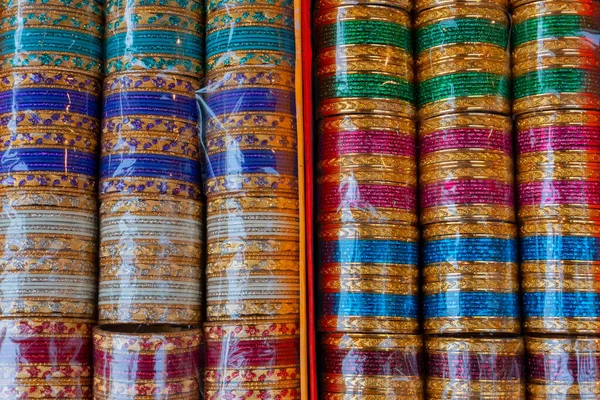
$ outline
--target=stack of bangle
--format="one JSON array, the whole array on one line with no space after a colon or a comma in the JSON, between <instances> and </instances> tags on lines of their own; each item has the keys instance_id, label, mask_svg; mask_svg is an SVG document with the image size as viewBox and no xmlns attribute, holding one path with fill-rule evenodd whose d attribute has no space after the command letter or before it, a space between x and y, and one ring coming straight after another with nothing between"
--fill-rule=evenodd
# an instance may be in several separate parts
<instances>
[{"instance_id":1,"label":"stack of bangle","mask_svg":"<svg viewBox=\"0 0 600 400\"><path fill-rule=\"evenodd\" d=\"M1 317L19 316L32 317L58 316L93 319L95 315L96 281L96 189L98 128L99 124L100 74L102 43L102 7L96 2L74 3L66 7L59 1L18 1L9 3L0 20L0 153L3 161L0 170L0 239L3 244L0 256L2 281Z\"/></svg>"},{"instance_id":2,"label":"stack of bangle","mask_svg":"<svg viewBox=\"0 0 600 400\"><path fill-rule=\"evenodd\" d=\"M547 1L517 1L513 13L514 31L513 38L514 114L566 108L577 109L600 109L600 44L597 39L600 34L600 4L593 0L551 0Z\"/></svg>"},{"instance_id":3,"label":"stack of bangle","mask_svg":"<svg viewBox=\"0 0 600 400\"><path fill-rule=\"evenodd\" d=\"M558 398L567 400L576 399L596 399L600 397L600 339L596 337L573 337L559 336L554 338L529 336L525 341L528 359L527 372L528 376L527 391L529 399L536 400L553 399Z\"/></svg>"},{"instance_id":4,"label":"stack of bangle","mask_svg":"<svg viewBox=\"0 0 600 400\"><path fill-rule=\"evenodd\" d=\"M101 223L99 314L101 323L200 324L200 299L202 213L199 160L198 112L195 96L203 71L203 17L201 4L195 1L181 2L174 0L156 1L135 0L126 2L108 1L106 12L106 78L104 84L104 104L100 193L101 205L100 213Z\"/></svg>"},{"instance_id":5,"label":"stack of bangle","mask_svg":"<svg viewBox=\"0 0 600 400\"><path fill-rule=\"evenodd\" d=\"M203 140L206 152L207 238L207 316L209 323L205 325L209 361L205 377L206 399L260 399L265 398L300 399L298 334L300 286L299 254L300 240L296 112L294 4L287 0L213 0L207 2L206 53L207 72L202 104L206 115Z\"/></svg>"},{"instance_id":6,"label":"stack of bangle","mask_svg":"<svg viewBox=\"0 0 600 400\"><path fill-rule=\"evenodd\" d=\"M266 399L296 400L300 399L300 368L298 364L300 325L297 319L287 320L274 320L246 321L238 323L232 322L205 323L205 330L207 345L207 360L205 374L205 396L206 400L235 399L257 400Z\"/></svg>"},{"instance_id":7,"label":"stack of bangle","mask_svg":"<svg viewBox=\"0 0 600 400\"><path fill-rule=\"evenodd\" d=\"M493 3L471 2L467 1L447 3L424 9L417 14L415 22L416 28L417 79L419 83L419 117L422 119L446 113L482 111L506 114L510 112L509 78L510 72L508 47L509 27L509 16L506 10Z\"/></svg>"},{"instance_id":8,"label":"stack of bangle","mask_svg":"<svg viewBox=\"0 0 600 400\"><path fill-rule=\"evenodd\" d=\"M367 398L371 399L405 397L420 399L423 395L419 364L419 337L410 335L418 332L418 295L419 291L416 138L414 119L416 113L410 15L411 0L320 0L315 4L314 23L316 42L316 79L318 87L317 117L319 138L318 183L319 309L318 328L323 334L322 348L325 365L321 379L322 397L331 400Z\"/></svg>"},{"instance_id":9,"label":"stack of bangle","mask_svg":"<svg viewBox=\"0 0 600 400\"><path fill-rule=\"evenodd\" d=\"M103 329L94 327L94 400L109 400L126 399L130 400L161 399L199 399L201 392L201 379L199 363L202 339L201 329L191 329L161 326L138 328L131 332L121 325L114 325Z\"/></svg>"},{"instance_id":10,"label":"stack of bangle","mask_svg":"<svg viewBox=\"0 0 600 400\"><path fill-rule=\"evenodd\" d=\"M432 400L441 399L486 399L490 398L506 400L513 399L521 400L525 398L524 367L524 346L522 338L505 338L473 337L453 338L431 337L425 340L426 366L429 375L426 386L427 398Z\"/></svg>"},{"instance_id":11,"label":"stack of bangle","mask_svg":"<svg viewBox=\"0 0 600 400\"><path fill-rule=\"evenodd\" d=\"M345 399L351 394L357 396L352 398L382 398L406 398L417 399L423 397L423 383L421 375L422 363L421 364L422 342L421 337L416 335L399 335L344 333L327 333L322 335L321 344L323 355L321 363L322 385L322 398L330 400Z\"/></svg>"},{"instance_id":12,"label":"stack of bangle","mask_svg":"<svg viewBox=\"0 0 600 400\"><path fill-rule=\"evenodd\" d=\"M347 4L341 0L336 2L318 2L314 20L317 42L317 72L319 103L316 111L321 118L342 114L365 113L373 113L409 117L415 114L413 79L411 34L410 29L411 21L409 12L399 8L376 4Z\"/></svg>"},{"instance_id":13,"label":"stack of bangle","mask_svg":"<svg viewBox=\"0 0 600 400\"><path fill-rule=\"evenodd\" d=\"M521 228L521 248L524 300L525 327L529 332L595 334L600 327L600 301L598 281L595 277L599 270L600 254L600 228L598 210L600 203L600 160L598 156L600 149L600 112L589 110L557 110L524 114L517 118L518 155L518 181Z\"/></svg>"},{"instance_id":14,"label":"stack of bangle","mask_svg":"<svg viewBox=\"0 0 600 400\"><path fill-rule=\"evenodd\" d=\"M92 399L92 367L91 363L92 349L92 321L70 319L28 318L0 320L0 362L2 370L0 377L0 396L4 399Z\"/></svg>"},{"instance_id":15,"label":"stack of bangle","mask_svg":"<svg viewBox=\"0 0 600 400\"><path fill-rule=\"evenodd\" d=\"M35 398L66 398L91 399L91 328L96 313L97 203L96 199L98 164L97 159L100 109L103 21L102 1L12 0L3 2L0 15L0 209L0 278L0 340L2 372L0 376L0 397L8 399Z\"/></svg>"},{"instance_id":16,"label":"stack of bangle","mask_svg":"<svg viewBox=\"0 0 600 400\"><path fill-rule=\"evenodd\" d=\"M437 116L421 121L419 133L419 164L421 179L421 221L424 225L423 273L424 309L424 329L426 333L455 333L480 332L512 334L520 331L518 295L519 290L514 209L511 122L509 117L487 113L463 113Z\"/></svg>"}]
</instances>

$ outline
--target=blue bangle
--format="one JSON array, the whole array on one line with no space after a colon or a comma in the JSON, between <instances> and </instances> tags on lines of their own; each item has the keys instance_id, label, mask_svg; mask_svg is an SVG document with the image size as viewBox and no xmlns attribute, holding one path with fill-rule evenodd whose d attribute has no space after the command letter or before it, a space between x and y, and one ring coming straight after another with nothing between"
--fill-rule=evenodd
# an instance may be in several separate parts
<instances>
[{"instance_id":1,"label":"blue bangle","mask_svg":"<svg viewBox=\"0 0 600 400\"><path fill-rule=\"evenodd\" d=\"M424 242L423 253L423 260L424 264L459 261L483 261L513 263L517 261L517 244L515 240L508 239L488 238L458 238L454 239L430 240Z\"/></svg>"},{"instance_id":2,"label":"blue bangle","mask_svg":"<svg viewBox=\"0 0 600 400\"><path fill-rule=\"evenodd\" d=\"M13 113L16 111L40 111L47 110L83 114L94 118L98 118L99 110L99 98L89 93L65 89L27 88L16 88L12 90L0 93L0 114Z\"/></svg>"},{"instance_id":3,"label":"blue bangle","mask_svg":"<svg viewBox=\"0 0 600 400\"><path fill-rule=\"evenodd\" d=\"M104 119L122 116L136 115L157 116L180 118L195 122L199 120L199 115L197 103L195 98L181 95L169 95L163 92L156 92L148 91L140 92L123 90L125 91L110 95L105 98L104 109Z\"/></svg>"},{"instance_id":4,"label":"blue bangle","mask_svg":"<svg viewBox=\"0 0 600 400\"><path fill-rule=\"evenodd\" d=\"M600 317L600 294L591 292L523 292L524 313L525 317L547 317L551 318L560 317L566 318L581 317Z\"/></svg>"},{"instance_id":5,"label":"blue bangle","mask_svg":"<svg viewBox=\"0 0 600 400\"><path fill-rule=\"evenodd\" d=\"M237 175L249 173L262 173L276 175L297 175L297 156L295 152L278 151L270 150L238 150L234 151L230 151L213 154L209 158L209 162L206 168L208 176L211 178L230 174Z\"/></svg>"},{"instance_id":6,"label":"blue bangle","mask_svg":"<svg viewBox=\"0 0 600 400\"><path fill-rule=\"evenodd\" d=\"M521 257L522 261L564 260L587 261L600 261L600 238L579 236L529 236L520 238L520 243Z\"/></svg>"},{"instance_id":7,"label":"blue bangle","mask_svg":"<svg viewBox=\"0 0 600 400\"><path fill-rule=\"evenodd\" d=\"M233 113L272 112L295 114L295 101L294 92L279 89L263 88L242 88L240 89L224 90L206 96L207 108L215 115L229 115Z\"/></svg>"},{"instance_id":8,"label":"blue bangle","mask_svg":"<svg viewBox=\"0 0 600 400\"><path fill-rule=\"evenodd\" d=\"M199 162L194 160L161 154L131 154L128 153L124 154L113 154L103 157L101 161L101 178L130 177L142 177L159 178L179 180L195 184L200 184L200 173Z\"/></svg>"},{"instance_id":9,"label":"blue bangle","mask_svg":"<svg viewBox=\"0 0 600 400\"><path fill-rule=\"evenodd\" d=\"M518 293L467 292L446 292L424 296L424 314L425 318L455 317L506 317L519 318L520 312L519 307L519 297Z\"/></svg>"},{"instance_id":10,"label":"blue bangle","mask_svg":"<svg viewBox=\"0 0 600 400\"><path fill-rule=\"evenodd\" d=\"M343 292L345 293L326 293L322 294L322 307L323 315L334 315L343 317L350 316L356 316L375 317L380 316L393 317L418 318L418 297L409 295L362 293Z\"/></svg>"},{"instance_id":11,"label":"blue bangle","mask_svg":"<svg viewBox=\"0 0 600 400\"><path fill-rule=\"evenodd\" d=\"M0 164L0 174L19 172L38 172L42 171L57 172L62 172L87 175L96 177L97 173L97 158L95 154L65 149L26 148L22 149L13 149L6 151L0 153L0 157L3 161Z\"/></svg>"},{"instance_id":12,"label":"blue bangle","mask_svg":"<svg viewBox=\"0 0 600 400\"><path fill-rule=\"evenodd\" d=\"M365 240L343 239L345 240L320 241L320 249L322 263L375 263L417 265L418 261L418 244L414 242L397 241L389 240Z\"/></svg>"}]
</instances>

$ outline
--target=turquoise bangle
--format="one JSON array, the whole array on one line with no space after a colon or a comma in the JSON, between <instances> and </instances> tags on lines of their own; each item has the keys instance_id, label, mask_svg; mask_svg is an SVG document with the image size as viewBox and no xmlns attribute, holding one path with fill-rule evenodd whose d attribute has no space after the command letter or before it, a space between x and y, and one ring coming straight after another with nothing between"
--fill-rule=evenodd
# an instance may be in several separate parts
<instances>
[{"instance_id":1,"label":"turquoise bangle","mask_svg":"<svg viewBox=\"0 0 600 400\"><path fill-rule=\"evenodd\" d=\"M110 36L106 39L106 59L112 59L118 57L131 55L154 54L177 55L184 57L199 59L203 59L203 44L200 36L175 32L151 30L142 30L144 31L125 32Z\"/></svg>"}]
</instances>

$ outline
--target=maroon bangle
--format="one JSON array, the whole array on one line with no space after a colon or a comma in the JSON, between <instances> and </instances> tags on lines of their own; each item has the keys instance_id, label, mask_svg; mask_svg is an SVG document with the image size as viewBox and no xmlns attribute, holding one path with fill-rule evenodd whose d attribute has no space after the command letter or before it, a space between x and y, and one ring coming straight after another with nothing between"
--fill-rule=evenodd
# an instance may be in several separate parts
<instances>
[{"instance_id":1,"label":"maroon bangle","mask_svg":"<svg viewBox=\"0 0 600 400\"><path fill-rule=\"evenodd\" d=\"M426 364L429 376L448 379L475 380L483 380L500 381L521 379L523 373L522 358L512 355L507 356L496 354L450 354L434 353L428 355Z\"/></svg>"}]
</instances>

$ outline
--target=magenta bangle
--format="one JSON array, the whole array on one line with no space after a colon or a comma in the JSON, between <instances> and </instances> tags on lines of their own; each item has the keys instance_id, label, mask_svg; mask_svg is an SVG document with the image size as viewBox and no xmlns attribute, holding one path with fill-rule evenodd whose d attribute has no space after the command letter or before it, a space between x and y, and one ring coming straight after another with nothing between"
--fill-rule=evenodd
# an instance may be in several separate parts
<instances>
[{"instance_id":1,"label":"magenta bangle","mask_svg":"<svg viewBox=\"0 0 600 400\"><path fill-rule=\"evenodd\" d=\"M453 129L438 131L420 137L419 144L419 152L421 157L432 152L453 149L463 149L470 148L485 149L501 151L512 157L512 138L510 132L485 129L471 129L466 128L462 129Z\"/></svg>"},{"instance_id":2,"label":"magenta bangle","mask_svg":"<svg viewBox=\"0 0 600 400\"><path fill-rule=\"evenodd\" d=\"M519 154L534 152L544 152L572 150L600 151L600 127L596 126L556 126L558 127L540 128L535 128L519 131L517 134L517 146Z\"/></svg>"},{"instance_id":3,"label":"magenta bangle","mask_svg":"<svg viewBox=\"0 0 600 400\"><path fill-rule=\"evenodd\" d=\"M440 206L449 206L467 204L485 204L504 205L510 207L514 206L514 191L512 185L493 180L477 179L470 180L451 180L424 185L421 190L421 207L426 208Z\"/></svg>"},{"instance_id":4,"label":"magenta bangle","mask_svg":"<svg viewBox=\"0 0 600 400\"><path fill-rule=\"evenodd\" d=\"M329 159L336 158L346 154L370 154L412 157L416 157L416 147L415 138L412 136L389 131L355 131L351 132L334 132L322 134L320 141L320 160L323 161Z\"/></svg>"},{"instance_id":5,"label":"magenta bangle","mask_svg":"<svg viewBox=\"0 0 600 400\"><path fill-rule=\"evenodd\" d=\"M416 210L416 188L401 186L394 186L363 184L358 184L351 186L345 184L341 186L337 184L322 184L320 188L319 203L322 210L326 210L330 209L337 210L351 208L365 209L370 207L409 210Z\"/></svg>"},{"instance_id":6,"label":"magenta bangle","mask_svg":"<svg viewBox=\"0 0 600 400\"><path fill-rule=\"evenodd\" d=\"M558 204L563 205L575 204L576 205L600 205L600 182L590 181L579 181L573 180L565 181L548 180L544 181L537 181L518 184L519 202L519 206L541 206Z\"/></svg>"}]
</instances>

